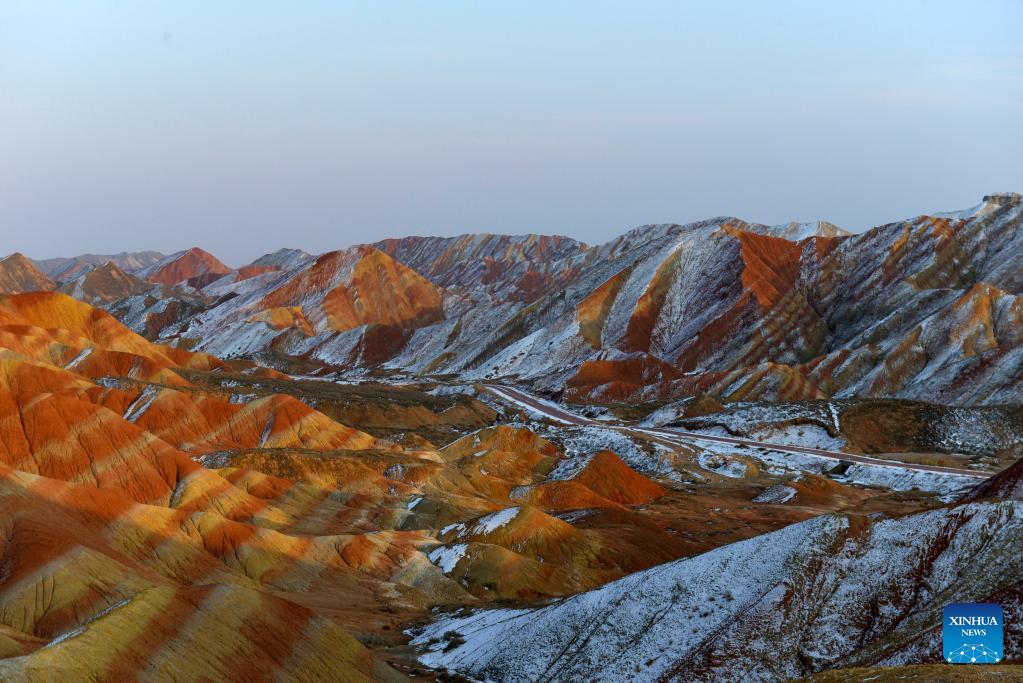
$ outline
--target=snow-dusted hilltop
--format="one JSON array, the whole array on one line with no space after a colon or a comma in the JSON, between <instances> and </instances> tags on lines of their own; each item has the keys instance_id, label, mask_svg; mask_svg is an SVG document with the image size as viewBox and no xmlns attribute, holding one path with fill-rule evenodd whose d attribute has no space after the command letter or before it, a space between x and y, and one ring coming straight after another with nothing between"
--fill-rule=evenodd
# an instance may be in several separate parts
<instances>
[{"instance_id":1,"label":"snow-dusted hilltop","mask_svg":"<svg viewBox=\"0 0 1023 683\"><path fill-rule=\"evenodd\" d=\"M153 283L167 285L187 285L200 288L229 272L230 268L224 264L211 254L201 249L196 247L168 256L138 271L137 276Z\"/></svg>"},{"instance_id":2,"label":"snow-dusted hilltop","mask_svg":"<svg viewBox=\"0 0 1023 683\"><path fill-rule=\"evenodd\" d=\"M19 253L15 253L0 259L0 295L34 291L50 291L56 288L56 283L46 276L30 259Z\"/></svg>"}]
</instances>

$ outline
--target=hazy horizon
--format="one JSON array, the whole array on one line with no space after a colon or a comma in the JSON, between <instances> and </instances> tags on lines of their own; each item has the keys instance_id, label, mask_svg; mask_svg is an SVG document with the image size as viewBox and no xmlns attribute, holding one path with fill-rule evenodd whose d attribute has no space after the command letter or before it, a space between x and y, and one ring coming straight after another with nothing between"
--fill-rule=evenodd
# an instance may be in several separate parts
<instances>
[{"instance_id":1,"label":"hazy horizon","mask_svg":"<svg viewBox=\"0 0 1023 683\"><path fill-rule=\"evenodd\" d=\"M1023 22L1023 3L877 2L849 5L726 3L701 5L643 2L621 9L610 2L498 7L461 3L354 7L318 1L263 8L235 2L122 4L88 0L69 6L56 2L0 3L0 89L0 256L17 251L36 259L150 249L168 253L199 245L235 267L285 246L317 253L390 237L480 232L564 234L594 245L645 223L685 223L726 214L766 224L824 220L854 232L923 213L969 208L989 192L1022 191L1023 47L1015 29Z\"/></svg>"},{"instance_id":2,"label":"hazy horizon","mask_svg":"<svg viewBox=\"0 0 1023 683\"><path fill-rule=\"evenodd\" d=\"M237 261L224 257L201 244L192 244L169 250L164 250L152 247L144 247L137 249L120 249L108 252L87 251L70 254L59 254L39 256L32 254L19 252L35 261L43 261L58 258L71 258L81 256L113 256L123 253L159 252L166 256L197 247L212 254L229 266L237 268L252 262L260 257L285 249L296 249L316 255L327 252L379 241L386 239L398 239L408 237L440 236L447 237L469 234L491 233L513 236L537 235L571 237L590 246L595 246L613 239L624 233L649 225L657 225L648 223L623 229L606 239L596 242L563 233L546 231L535 231L531 233L491 231L486 230L453 232L448 234L432 233L414 233L387 235L368 241L340 244L324 250L309 250L300 245L286 244L271 248L243 261ZM904 216L894 217L872 226L867 226L851 232L862 232L875 227L924 214L967 209L980 203L981 196L976 201L967 206L936 209L932 211L921 211ZM726 216L723 214L677 221L661 221L660 224L687 224ZM783 225L794 221L784 221L767 223L739 216L727 216L741 219L751 223L758 223L770 225ZM19 251L0 253L0 259ZM823 218L800 222L814 222L827 219ZM840 228L848 229L843 226L836 224ZM1002 190L1013 192L1017 190Z\"/></svg>"}]
</instances>

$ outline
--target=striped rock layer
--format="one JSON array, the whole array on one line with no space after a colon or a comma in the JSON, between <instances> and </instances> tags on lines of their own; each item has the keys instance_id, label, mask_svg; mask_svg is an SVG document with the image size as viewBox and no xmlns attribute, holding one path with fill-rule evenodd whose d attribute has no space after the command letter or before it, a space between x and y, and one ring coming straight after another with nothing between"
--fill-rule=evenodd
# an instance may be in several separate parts
<instances>
[{"instance_id":1,"label":"striped rock layer","mask_svg":"<svg viewBox=\"0 0 1023 683\"><path fill-rule=\"evenodd\" d=\"M340 423L288 393L248 395L197 384L187 378L225 376L272 379L277 387L294 381L269 370L150 342L104 312L59 292L36 292L0 298L0 676L6 680L280 680L397 680L395 671L356 638L400 637L402 623L425 617L431 607L566 596L691 552L689 541L644 516L641 509L670 492L605 449L588 454L567 470L565 452L527 429L502 426L478 430L438 450L429 445L402 447ZM385 268L380 277L402 276L389 257L368 255ZM811 514L797 509L770 525ZM578 523L564 514L586 508Z\"/></svg>"},{"instance_id":2,"label":"striped rock layer","mask_svg":"<svg viewBox=\"0 0 1023 683\"><path fill-rule=\"evenodd\" d=\"M729 400L791 400L839 397L893 397L971 404L1019 401L1023 393L1023 352L1020 348L1023 242L1019 232L1023 205L1018 194L995 194L970 210L915 217L851 235L828 223L762 225L731 218L641 227L602 245L590 246L562 237L479 235L404 238L312 256L296 250L281 250L235 271L219 266L195 250L175 255L134 274L140 278L186 284L195 297L130 295L104 305L137 331L160 340L182 340L218 357L287 358L357 373L371 369L521 382L580 401L611 402L707 394Z\"/></svg>"}]
</instances>

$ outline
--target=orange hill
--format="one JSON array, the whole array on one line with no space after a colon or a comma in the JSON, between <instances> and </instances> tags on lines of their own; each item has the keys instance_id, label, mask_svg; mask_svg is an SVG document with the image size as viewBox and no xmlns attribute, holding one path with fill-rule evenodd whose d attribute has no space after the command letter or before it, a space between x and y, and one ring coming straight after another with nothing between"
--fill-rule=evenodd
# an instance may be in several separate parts
<instances>
[{"instance_id":1,"label":"orange hill","mask_svg":"<svg viewBox=\"0 0 1023 683\"><path fill-rule=\"evenodd\" d=\"M11 294L23 292L42 291L51 291L56 288L56 284L35 266L33 262L22 254L15 253L0 260L0 294Z\"/></svg>"},{"instance_id":2,"label":"orange hill","mask_svg":"<svg viewBox=\"0 0 1023 683\"><path fill-rule=\"evenodd\" d=\"M184 382L166 370L175 366L209 370L223 365L219 360L206 354L193 353L153 343L130 330L109 314L63 294L52 292L36 292L0 298L0 346L40 361L60 366L71 365L79 372L93 377L122 375L140 379L158 379L172 383Z\"/></svg>"},{"instance_id":3,"label":"orange hill","mask_svg":"<svg viewBox=\"0 0 1023 683\"><path fill-rule=\"evenodd\" d=\"M134 358L136 370L147 362L167 366L223 367L219 359L151 344L100 311L58 293L36 293L0 298L0 548L5 574L0 586L0 679L155 679L166 675L172 658L174 675L194 679L243 680L286 676L300 669L312 679L328 680L341 670L352 680L387 679L395 674L344 630L365 628L367 613L379 625L392 624L433 604L470 599L418 549L431 540L426 533L390 531L405 507L390 491L401 482L381 477L375 503L393 514L366 515L359 499L311 481L291 481L235 467L220 472L203 467L191 455L222 449L301 449L376 448L386 454L390 445L336 422L291 397L271 395L239 405L184 383L173 386L152 384L107 365L102 384L89 380L88 359L99 356ZM370 535L354 527L378 519Z\"/></svg>"},{"instance_id":4,"label":"orange hill","mask_svg":"<svg viewBox=\"0 0 1023 683\"><path fill-rule=\"evenodd\" d=\"M187 284L199 288L231 272L231 268L227 266L211 254L197 247L174 254L139 273L151 283L167 285Z\"/></svg>"}]
</instances>

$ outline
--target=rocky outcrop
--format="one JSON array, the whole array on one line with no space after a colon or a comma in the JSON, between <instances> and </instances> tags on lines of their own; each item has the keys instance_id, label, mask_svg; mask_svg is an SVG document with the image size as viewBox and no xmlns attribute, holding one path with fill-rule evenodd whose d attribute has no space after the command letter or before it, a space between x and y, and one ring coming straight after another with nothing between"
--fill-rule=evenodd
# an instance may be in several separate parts
<instances>
[{"instance_id":1,"label":"rocky outcrop","mask_svg":"<svg viewBox=\"0 0 1023 683\"><path fill-rule=\"evenodd\" d=\"M722 400L789 400L855 397L890 397L965 404L1023 401L1020 297L1023 293L1023 204L1017 194L989 195L974 209L915 217L852 235L825 222L767 226L724 216L688 224L645 225L602 245L588 246L564 237L476 235L401 238L314 256L285 249L213 281L220 269L194 251L169 257L145 275L202 287L202 302L109 304L139 332L157 315L163 339L183 339L219 356L289 357L339 370L361 372L374 368L414 375L456 375L468 381L503 378L582 402L638 401L706 394Z\"/></svg>"},{"instance_id":2,"label":"rocky outcrop","mask_svg":"<svg viewBox=\"0 0 1023 683\"><path fill-rule=\"evenodd\" d=\"M133 273L150 266L165 258L164 254L154 251L143 251L141 252L124 252L108 255L86 254L69 258L64 257L34 260L37 267L49 277L57 282L64 283L76 279L88 271L111 262L127 273Z\"/></svg>"}]
</instances>

